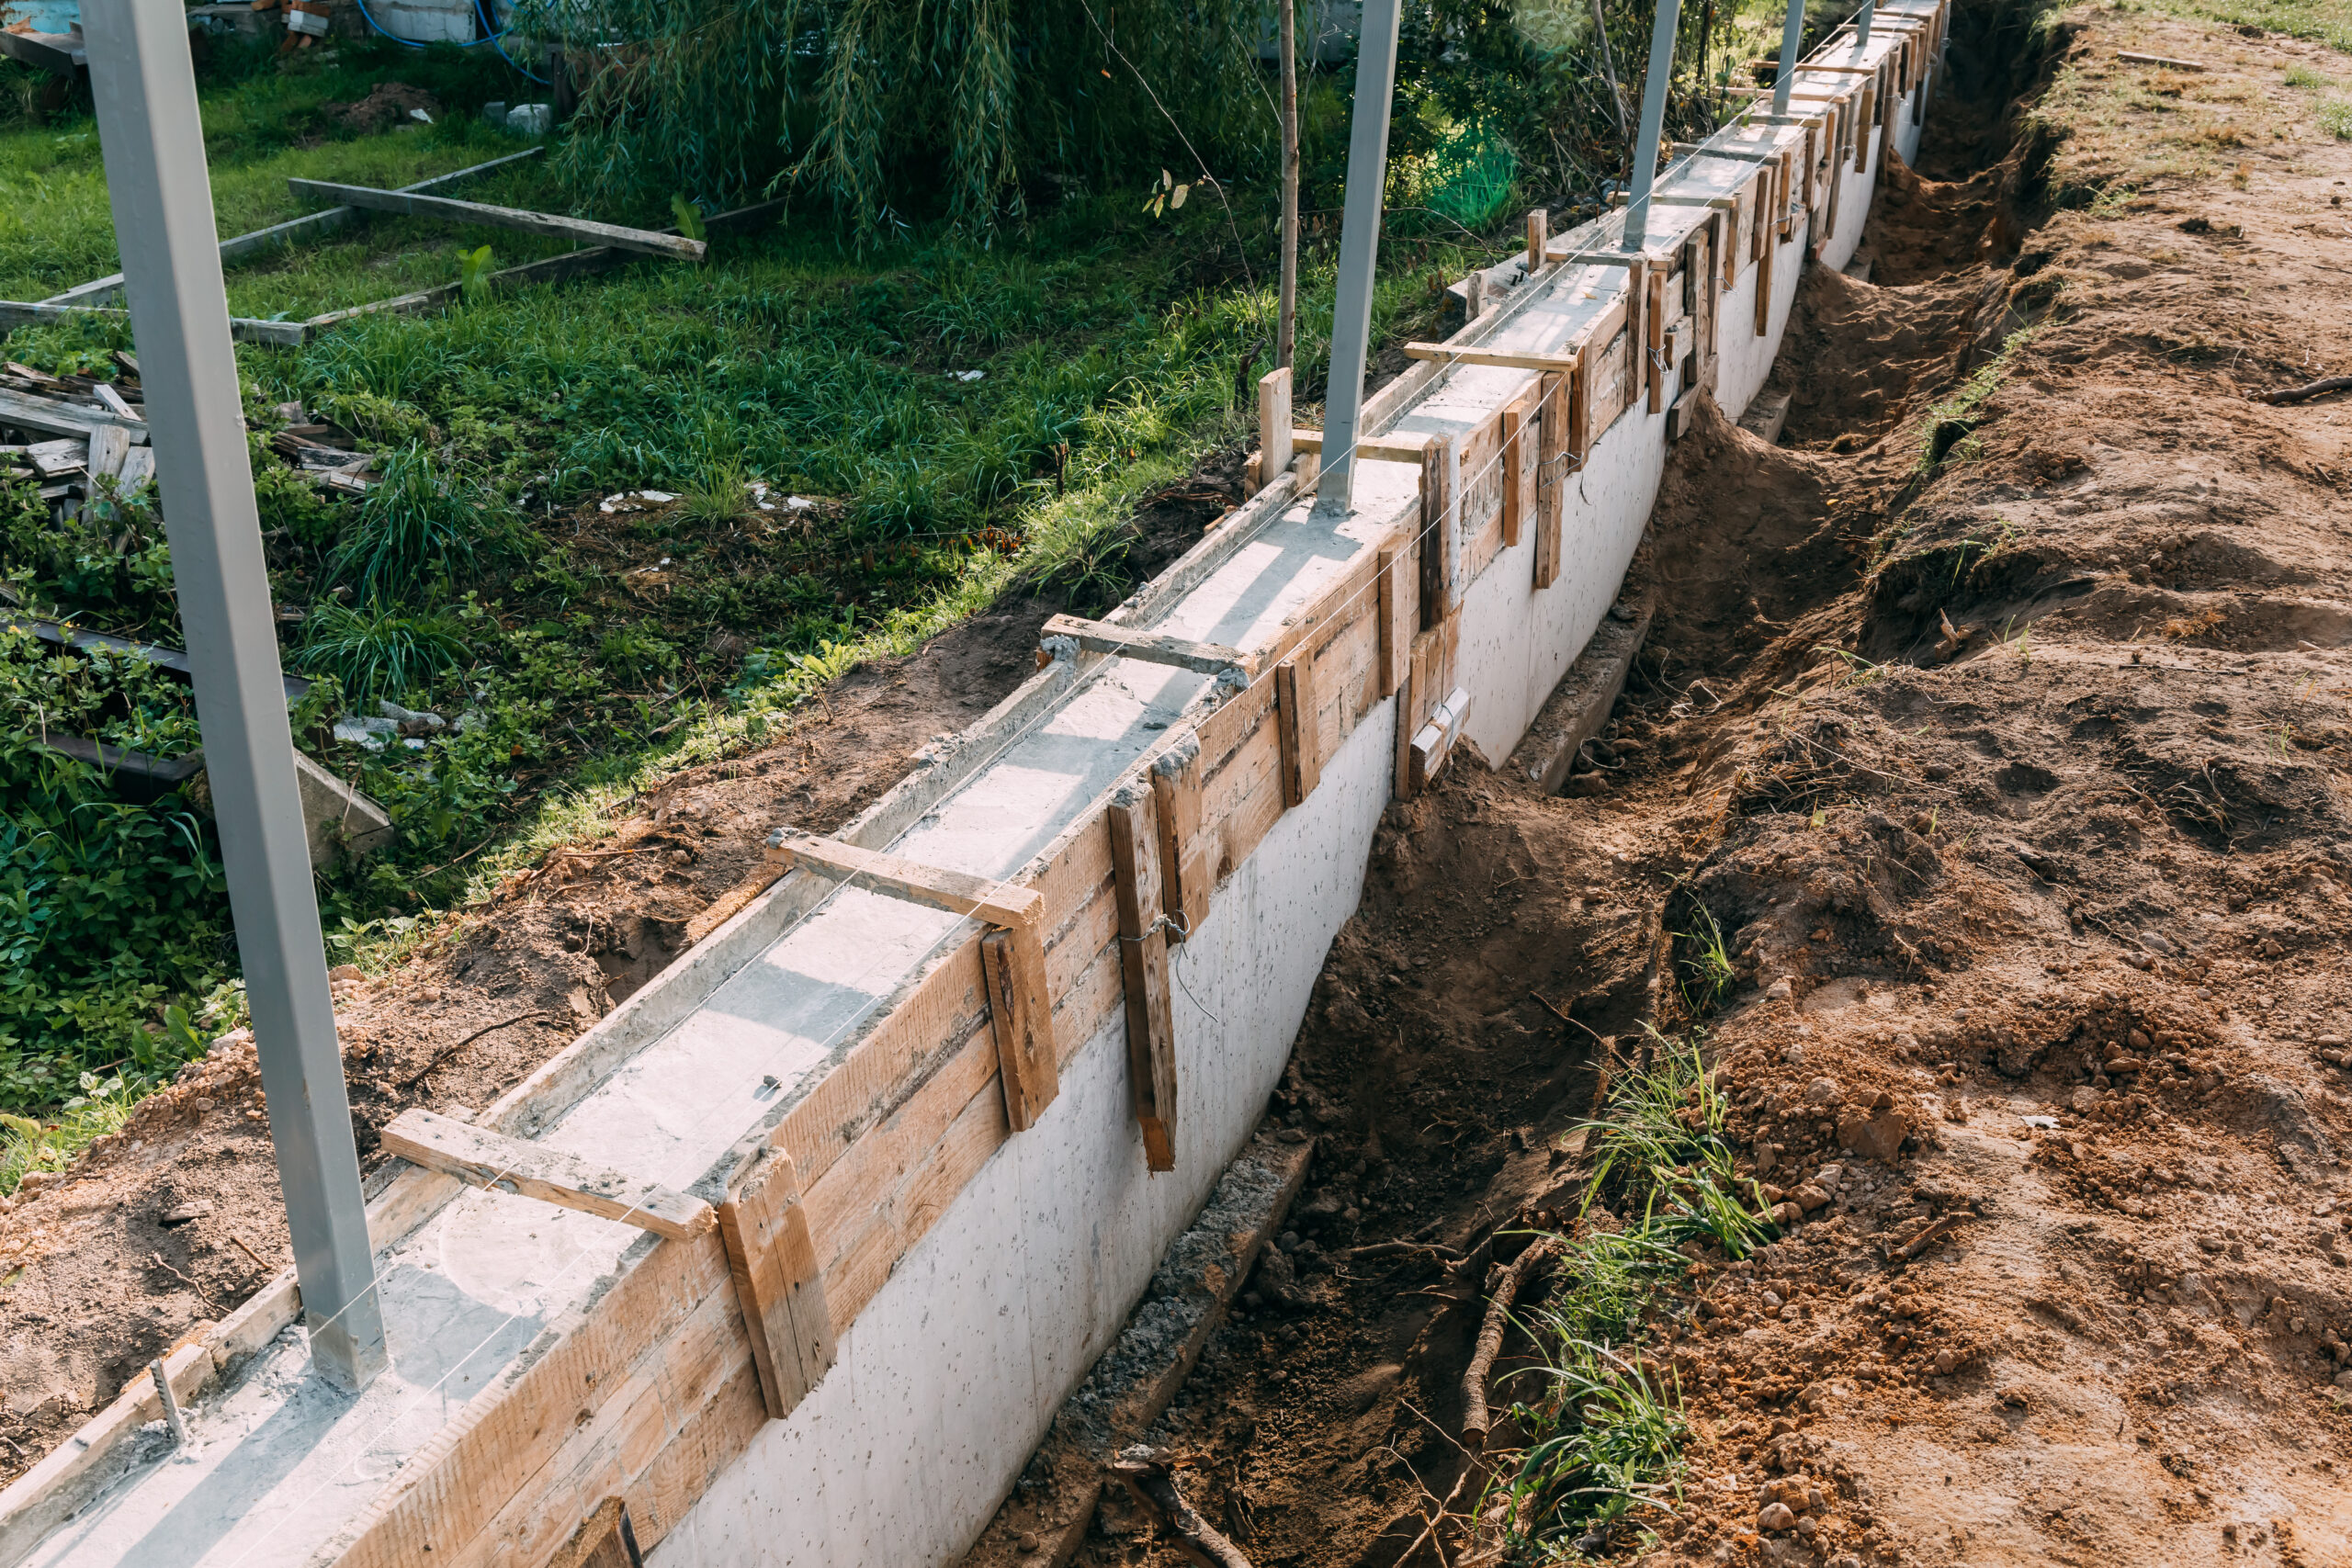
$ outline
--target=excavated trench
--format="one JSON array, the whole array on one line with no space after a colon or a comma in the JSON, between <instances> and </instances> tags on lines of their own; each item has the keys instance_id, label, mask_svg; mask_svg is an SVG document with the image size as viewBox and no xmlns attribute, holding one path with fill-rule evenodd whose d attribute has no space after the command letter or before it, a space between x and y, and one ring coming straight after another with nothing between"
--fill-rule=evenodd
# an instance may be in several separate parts
<instances>
[{"instance_id":1,"label":"excavated trench","mask_svg":"<svg viewBox=\"0 0 2352 1568\"><path fill-rule=\"evenodd\" d=\"M1833 654L1916 645L1917 612L1871 574L1879 540L1919 489L1911 438L1929 404L1994 355L2018 323L2013 264L2038 215L2046 139L2018 129L2049 57L2027 42L2028 13L2009 5L1963 7L1955 19L1950 73L1916 170L1893 167L1854 266L1808 275L1770 385L1792 398L1786 434L1770 446L1706 406L1678 446L1621 604L1652 603L1656 617L1623 696L1560 799L1479 768L1455 769L1430 795L1388 808L1360 908L1332 946L1272 1117L1318 1140L1308 1186L1280 1240L1149 1441L1179 1454L1187 1498L1256 1563L1381 1564L1428 1556L1434 1514L1464 1519L1464 1376L1481 1322L1487 1275L1541 1231L1573 1224L1589 1174L1573 1131L1605 1105L1612 1075L1646 1063L1652 1033L1690 1026L1676 950L1702 905L1761 942L1801 949L1859 863L1882 904L1908 852L1879 820L1856 822L1734 888L1757 845L1742 820L1805 820L1803 785L1748 783L1738 755L1773 691ZM1099 1567L1184 1561L1151 1518L1112 1488L1077 1562ZM1903 938L1899 921L1872 936L1878 970L1916 974L1935 937ZM1450 1562L1466 1536L1442 1526L1435 1542ZM1631 1537L1586 1545L1614 1554Z\"/></svg>"}]
</instances>

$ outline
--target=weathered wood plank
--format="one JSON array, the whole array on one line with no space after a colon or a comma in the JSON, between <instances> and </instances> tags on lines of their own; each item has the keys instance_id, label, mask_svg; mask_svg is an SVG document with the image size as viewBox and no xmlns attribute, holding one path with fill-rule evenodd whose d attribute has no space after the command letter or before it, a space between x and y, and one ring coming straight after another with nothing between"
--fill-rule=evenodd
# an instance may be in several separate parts
<instances>
[{"instance_id":1,"label":"weathered wood plank","mask_svg":"<svg viewBox=\"0 0 2352 1568\"><path fill-rule=\"evenodd\" d=\"M1319 750L1316 741L1314 662L1312 652L1304 650L1275 666L1274 673L1278 739L1281 754L1281 786L1284 807L1294 807L1303 803L1319 783Z\"/></svg>"},{"instance_id":2,"label":"weathered wood plank","mask_svg":"<svg viewBox=\"0 0 2352 1568\"><path fill-rule=\"evenodd\" d=\"M1034 925L987 932L981 942L1007 1119L1013 1131L1024 1131L1035 1124L1059 1091L1054 1020L1041 935Z\"/></svg>"},{"instance_id":3,"label":"weathered wood plank","mask_svg":"<svg viewBox=\"0 0 2352 1568\"><path fill-rule=\"evenodd\" d=\"M1177 1084L1166 931L1161 919L1162 896L1154 792L1139 784L1113 796L1107 811L1117 888L1117 931L1124 984L1127 1048L1134 1111L1144 1138L1148 1169L1160 1173L1175 1169L1174 1138L1177 1117Z\"/></svg>"},{"instance_id":4,"label":"weathered wood plank","mask_svg":"<svg viewBox=\"0 0 2352 1568\"><path fill-rule=\"evenodd\" d=\"M1173 922L1171 931L1179 942L1189 938L1207 917L1215 873L1203 828L1202 749L1196 735L1163 750L1151 768L1164 908Z\"/></svg>"},{"instance_id":5,"label":"weathered wood plank","mask_svg":"<svg viewBox=\"0 0 2352 1568\"><path fill-rule=\"evenodd\" d=\"M387 1152L481 1188L503 1190L628 1224L674 1239L688 1239L709 1230L715 1221L711 1206L701 1200L559 1151L413 1107L403 1111L381 1130L379 1145Z\"/></svg>"},{"instance_id":6,"label":"weathered wood plank","mask_svg":"<svg viewBox=\"0 0 2352 1568\"><path fill-rule=\"evenodd\" d=\"M1213 676L1235 670L1246 675L1253 671L1252 655L1224 645L1200 643L1164 635L1134 631L1120 626L1058 614L1049 618L1040 630L1041 663L1046 655L1044 644L1053 637L1068 638L1080 649L1181 668Z\"/></svg>"},{"instance_id":7,"label":"weathered wood plank","mask_svg":"<svg viewBox=\"0 0 2352 1568\"><path fill-rule=\"evenodd\" d=\"M867 1130L889 1116L955 1051L988 1027L988 998L978 933L924 974L911 990L777 1123L770 1141L793 1155L805 1192L813 1190L825 1174Z\"/></svg>"},{"instance_id":8,"label":"weathered wood plank","mask_svg":"<svg viewBox=\"0 0 2352 1568\"><path fill-rule=\"evenodd\" d=\"M862 886L929 907L1011 929L1035 927L1043 912L1043 899L1035 889L1017 883L926 865L905 858L821 837L785 826L770 835L767 852L770 861L809 867L859 882Z\"/></svg>"},{"instance_id":9,"label":"weathered wood plank","mask_svg":"<svg viewBox=\"0 0 2352 1568\"><path fill-rule=\"evenodd\" d=\"M787 1152L772 1146L743 1183L718 1209L718 1219L769 1417L779 1420L789 1413L833 1364L836 1347L796 1171Z\"/></svg>"},{"instance_id":10,"label":"weathered wood plank","mask_svg":"<svg viewBox=\"0 0 2352 1568\"><path fill-rule=\"evenodd\" d=\"M1571 369L1575 356L1574 350L1548 353L1501 350L1422 342L1408 342L1402 350L1408 357L1457 365L1548 371Z\"/></svg>"},{"instance_id":11,"label":"weathered wood plank","mask_svg":"<svg viewBox=\"0 0 2352 1568\"><path fill-rule=\"evenodd\" d=\"M1362 459L1408 462L1419 462L1428 438L1399 431L1384 436L1360 439L1356 454ZM1315 430L1293 429L1292 443L1296 452L1319 455L1322 450L1322 432Z\"/></svg>"},{"instance_id":12,"label":"weathered wood plank","mask_svg":"<svg viewBox=\"0 0 2352 1568\"><path fill-rule=\"evenodd\" d=\"M1418 572L1412 562L1413 542L1409 536L1382 547L1377 558L1377 592L1378 644L1377 694L1382 699L1395 695L1404 680L1413 631L1418 616L1416 595Z\"/></svg>"},{"instance_id":13,"label":"weathered wood plank","mask_svg":"<svg viewBox=\"0 0 2352 1568\"><path fill-rule=\"evenodd\" d=\"M1537 406L1554 378L1547 376L1507 404L1502 412L1500 467L1502 484L1501 537L1504 548L1517 547L1536 507L1535 489L1539 460L1540 431L1534 428Z\"/></svg>"},{"instance_id":14,"label":"weathered wood plank","mask_svg":"<svg viewBox=\"0 0 2352 1568\"><path fill-rule=\"evenodd\" d=\"M1568 474L1582 467L1585 453L1571 443L1570 431L1580 430L1589 401L1589 364L1586 361L1572 377L1545 376L1540 395L1534 439L1537 454L1533 504L1535 522L1532 582L1538 591L1550 587L1560 575L1564 519Z\"/></svg>"},{"instance_id":15,"label":"weathered wood plank","mask_svg":"<svg viewBox=\"0 0 2352 1568\"><path fill-rule=\"evenodd\" d=\"M688 260L700 260L707 251L706 242L592 220L421 194L289 177L288 189L295 196L366 209L441 219L458 223L486 226Z\"/></svg>"}]
</instances>

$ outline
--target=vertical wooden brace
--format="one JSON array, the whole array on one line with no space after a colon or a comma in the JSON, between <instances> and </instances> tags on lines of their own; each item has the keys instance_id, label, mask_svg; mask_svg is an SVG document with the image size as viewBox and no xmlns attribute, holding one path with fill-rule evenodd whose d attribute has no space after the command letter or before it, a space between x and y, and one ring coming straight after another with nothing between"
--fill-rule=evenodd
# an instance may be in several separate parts
<instances>
[{"instance_id":1,"label":"vertical wooden brace","mask_svg":"<svg viewBox=\"0 0 2352 1568\"><path fill-rule=\"evenodd\" d=\"M1319 784L1318 730L1313 673L1314 651L1303 648L1298 653L1281 661L1275 668L1275 696L1283 798L1285 808L1300 806Z\"/></svg>"},{"instance_id":2,"label":"vertical wooden brace","mask_svg":"<svg viewBox=\"0 0 2352 1568\"><path fill-rule=\"evenodd\" d=\"M1546 209L1539 208L1527 212L1525 222L1526 255L1524 265L1527 276L1532 276L1544 266L1548 236L1548 214Z\"/></svg>"},{"instance_id":3,"label":"vertical wooden brace","mask_svg":"<svg viewBox=\"0 0 2352 1568\"><path fill-rule=\"evenodd\" d=\"M1397 694L1403 684L1416 622L1416 580L1411 565L1410 541L1408 536L1383 547L1379 555L1377 587L1378 639L1377 662L1377 695L1384 699Z\"/></svg>"},{"instance_id":4,"label":"vertical wooden brace","mask_svg":"<svg viewBox=\"0 0 2352 1568\"><path fill-rule=\"evenodd\" d=\"M772 1145L760 1156L748 1179L718 1207L718 1221L769 1418L786 1417L833 1364L836 1350L834 1331L824 1296L820 1272L793 1162L783 1148Z\"/></svg>"},{"instance_id":5,"label":"vertical wooden brace","mask_svg":"<svg viewBox=\"0 0 2352 1568\"><path fill-rule=\"evenodd\" d=\"M1170 1002L1167 931L1161 922L1162 895L1155 792L1137 784L1114 794L1106 812L1111 835L1128 1051L1135 1112L1145 1141L1148 1170L1173 1171L1177 1084Z\"/></svg>"},{"instance_id":6,"label":"vertical wooden brace","mask_svg":"<svg viewBox=\"0 0 2352 1568\"><path fill-rule=\"evenodd\" d=\"M1501 418L1501 529L1504 547L1517 547L1535 507L1535 487L1540 442L1535 408L1542 392L1541 378L1503 408Z\"/></svg>"},{"instance_id":7,"label":"vertical wooden brace","mask_svg":"<svg viewBox=\"0 0 2352 1568\"><path fill-rule=\"evenodd\" d=\"M1777 222L1769 220L1776 210L1782 164L1765 164L1762 169L1761 205L1756 228L1760 248L1754 306L1754 333L1758 336L1768 336L1774 288L1774 265L1779 245Z\"/></svg>"},{"instance_id":8,"label":"vertical wooden brace","mask_svg":"<svg viewBox=\"0 0 2352 1568\"><path fill-rule=\"evenodd\" d=\"M1057 1059L1055 1046L1052 1010L1040 928L1034 924L1016 929L994 928L982 936L981 952L1008 1122L1015 1133L1034 1126L1057 1094Z\"/></svg>"},{"instance_id":9,"label":"vertical wooden brace","mask_svg":"<svg viewBox=\"0 0 2352 1568\"><path fill-rule=\"evenodd\" d=\"M1581 440L1589 408L1592 352L1580 353L1572 373L1545 373L1542 378L1537 422L1537 477L1535 501L1533 585L1538 590L1549 587L1559 577L1566 476L1583 466ZM1570 432L1577 432L1576 445L1572 446Z\"/></svg>"},{"instance_id":10,"label":"vertical wooden brace","mask_svg":"<svg viewBox=\"0 0 2352 1568\"><path fill-rule=\"evenodd\" d=\"M1198 738L1188 731L1160 753L1153 764L1151 777L1162 884L1161 907L1175 923L1170 931L1179 942L1188 939L1206 918L1216 868L1209 861L1209 841L1203 829L1203 773Z\"/></svg>"},{"instance_id":11,"label":"vertical wooden brace","mask_svg":"<svg viewBox=\"0 0 2352 1568\"><path fill-rule=\"evenodd\" d=\"M1269 373L1259 381L1259 423L1261 461L1259 480L1261 486L1270 484L1289 469L1293 454L1292 368L1284 367Z\"/></svg>"},{"instance_id":12,"label":"vertical wooden brace","mask_svg":"<svg viewBox=\"0 0 2352 1568\"><path fill-rule=\"evenodd\" d=\"M1450 439L1432 440L1422 449L1419 488L1419 591L1422 627L1427 628L1449 617L1456 608L1455 562L1457 550L1453 487L1455 442Z\"/></svg>"},{"instance_id":13,"label":"vertical wooden brace","mask_svg":"<svg viewBox=\"0 0 2352 1568\"><path fill-rule=\"evenodd\" d=\"M1645 303L1643 313L1643 333L1638 344L1645 367L1647 411L1657 413L1664 406L1666 381L1675 368L1664 364L1664 331L1666 316L1667 271L1663 266L1651 268L1647 274Z\"/></svg>"},{"instance_id":14,"label":"vertical wooden brace","mask_svg":"<svg viewBox=\"0 0 2352 1568\"><path fill-rule=\"evenodd\" d=\"M1645 388L1648 364L1645 349L1645 321L1648 294L1648 271L1645 265L1638 265L1626 270L1625 284L1627 355L1622 410L1633 408Z\"/></svg>"}]
</instances>

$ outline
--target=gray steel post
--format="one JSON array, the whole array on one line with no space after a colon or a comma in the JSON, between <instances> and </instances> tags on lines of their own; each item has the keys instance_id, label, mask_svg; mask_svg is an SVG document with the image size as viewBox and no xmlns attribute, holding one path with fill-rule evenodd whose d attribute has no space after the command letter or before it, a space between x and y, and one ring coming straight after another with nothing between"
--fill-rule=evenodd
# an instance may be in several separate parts
<instances>
[{"instance_id":1,"label":"gray steel post","mask_svg":"<svg viewBox=\"0 0 2352 1568\"><path fill-rule=\"evenodd\" d=\"M1657 0L1647 73L1645 80L1642 114L1632 168L1623 235L1623 250L1635 253L1644 247L1673 57L1679 28L1679 0Z\"/></svg>"},{"instance_id":2,"label":"gray steel post","mask_svg":"<svg viewBox=\"0 0 2352 1568\"><path fill-rule=\"evenodd\" d=\"M1855 52L1858 56L1867 48L1870 39L1876 0L1863 0L1857 20L1857 39Z\"/></svg>"},{"instance_id":3,"label":"gray steel post","mask_svg":"<svg viewBox=\"0 0 2352 1568\"><path fill-rule=\"evenodd\" d=\"M1781 56L1774 85L1773 112L1776 116L1787 114L1801 45L1805 0L1788 0Z\"/></svg>"},{"instance_id":4,"label":"gray steel post","mask_svg":"<svg viewBox=\"0 0 2352 1568\"><path fill-rule=\"evenodd\" d=\"M1358 438L1385 188L1385 163L1400 19L1400 0L1365 0L1362 14L1331 344L1323 425L1322 467L1317 484L1317 510L1345 512L1351 508L1354 455Z\"/></svg>"},{"instance_id":5,"label":"gray steel post","mask_svg":"<svg viewBox=\"0 0 2352 1568\"><path fill-rule=\"evenodd\" d=\"M345 1081L337 1043L246 442L186 22L180 5L153 0L84 0L81 14L113 213L213 802L314 1367L345 1388L365 1387L388 1359Z\"/></svg>"}]
</instances>

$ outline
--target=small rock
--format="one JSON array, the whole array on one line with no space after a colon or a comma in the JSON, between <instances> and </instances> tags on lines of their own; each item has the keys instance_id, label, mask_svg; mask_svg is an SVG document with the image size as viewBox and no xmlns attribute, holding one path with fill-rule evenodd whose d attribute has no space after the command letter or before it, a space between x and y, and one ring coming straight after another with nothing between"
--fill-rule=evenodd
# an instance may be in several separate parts
<instances>
[{"instance_id":1,"label":"small rock","mask_svg":"<svg viewBox=\"0 0 2352 1568\"><path fill-rule=\"evenodd\" d=\"M1950 1347L1938 1348L1932 1364L1938 1375L1948 1375L1961 1366L1962 1359L1957 1350Z\"/></svg>"},{"instance_id":2,"label":"small rock","mask_svg":"<svg viewBox=\"0 0 2352 1568\"><path fill-rule=\"evenodd\" d=\"M1793 1194L1794 1201L1804 1212L1809 1213L1826 1206L1830 1201L1829 1194L1818 1186L1808 1182L1800 1186Z\"/></svg>"},{"instance_id":3,"label":"small rock","mask_svg":"<svg viewBox=\"0 0 2352 1568\"><path fill-rule=\"evenodd\" d=\"M1770 1211L1770 1216L1776 1224L1784 1227L1795 1224L1803 1219L1804 1212L1793 1201L1784 1201L1774 1205Z\"/></svg>"},{"instance_id":4,"label":"small rock","mask_svg":"<svg viewBox=\"0 0 2352 1568\"><path fill-rule=\"evenodd\" d=\"M358 981L365 978L365 973L357 964L345 964L335 966L329 971L328 976L331 982Z\"/></svg>"},{"instance_id":5,"label":"small rock","mask_svg":"<svg viewBox=\"0 0 2352 1568\"><path fill-rule=\"evenodd\" d=\"M1805 1090L1805 1098L1808 1103L1817 1106L1832 1106L1840 1102L1843 1097L1841 1087L1835 1079L1826 1077L1819 1077L1811 1081Z\"/></svg>"},{"instance_id":6,"label":"small rock","mask_svg":"<svg viewBox=\"0 0 2352 1568\"><path fill-rule=\"evenodd\" d=\"M1792 998L1793 988L1791 981L1786 976L1774 980L1765 992L1765 998L1769 1001L1787 1001Z\"/></svg>"},{"instance_id":7,"label":"small rock","mask_svg":"<svg viewBox=\"0 0 2352 1568\"><path fill-rule=\"evenodd\" d=\"M1896 1158L1910 1130L1908 1118L1891 1107L1867 1117L1850 1109L1840 1115L1836 1134L1841 1145L1865 1158L1890 1164Z\"/></svg>"},{"instance_id":8,"label":"small rock","mask_svg":"<svg viewBox=\"0 0 2352 1568\"><path fill-rule=\"evenodd\" d=\"M1759 1531L1770 1532L1786 1531L1795 1527L1796 1516L1784 1503L1773 1502L1760 1510L1757 1517L1757 1527Z\"/></svg>"},{"instance_id":9,"label":"small rock","mask_svg":"<svg viewBox=\"0 0 2352 1568\"><path fill-rule=\"evenodd\" d=\"M1019 1551L1024 1554L1034 1554L1042 1549L1042 1540L1035 1532L1023 1531L1017 1537L1016 1545Z\"/></svg>"}]
</instances>

